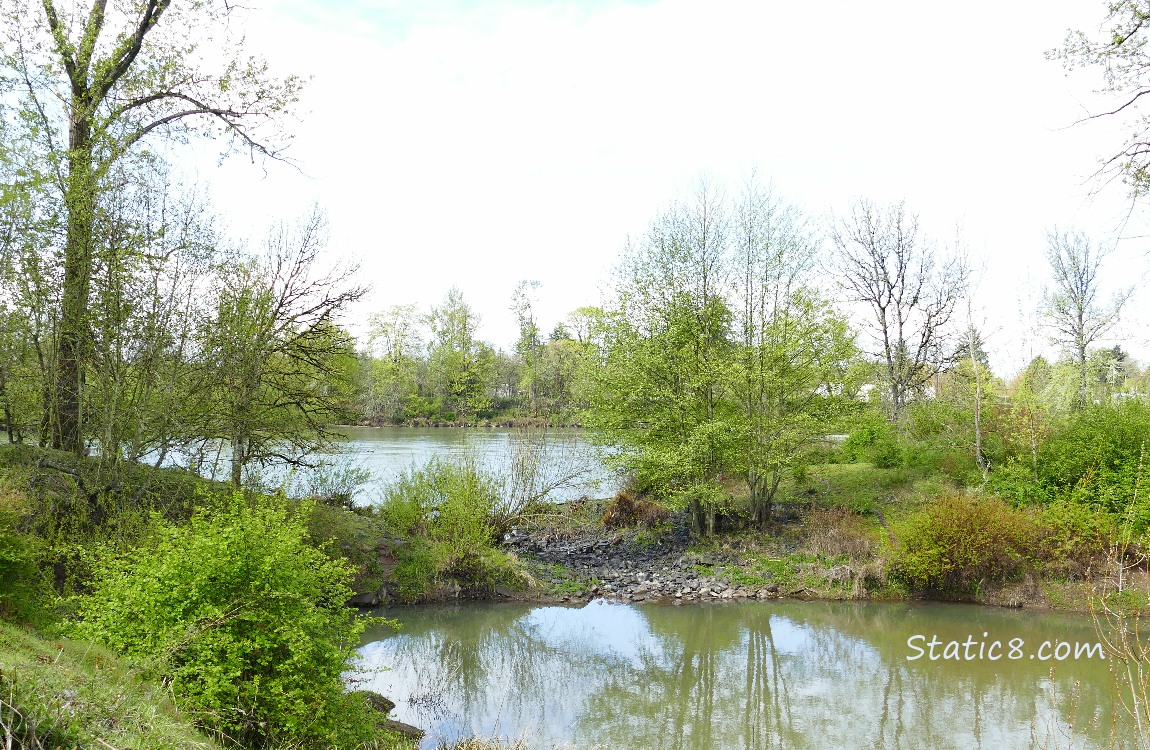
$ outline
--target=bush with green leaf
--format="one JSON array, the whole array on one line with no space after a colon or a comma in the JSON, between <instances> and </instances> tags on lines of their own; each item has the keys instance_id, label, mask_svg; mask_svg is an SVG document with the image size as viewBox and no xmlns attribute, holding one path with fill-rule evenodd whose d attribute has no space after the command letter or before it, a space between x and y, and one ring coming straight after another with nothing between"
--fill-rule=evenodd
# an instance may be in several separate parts
<instances>
[{"instance_id":1,"label":"bush with green leaf","mask_svg":"<svg viewBox=\"0 0 1150 750\"><path fill-rule=\"evenodd\" d=\"M1040 524L1039 537L1040 554L1045 570L1050 573L1071 576L1085 576L1092 568L1097 570L1103 567L1115 535L1115 527L1113 517L1107 514L1101 514L1086 506L1064 500L1042 508L1037 516Z\"/></svg>"},{"instance_id":2,"label":"bush with green leaf","mask_svg":"<svg viewBox=\"0 0 1150 750\"><path fill-rule=\"evenodd\" d=\"M842 445L841 452L846 459L853 462L863 461L868 462L879 468L894 468L900 466L902 462L901 451L894 426L880 414L874 411L867 411L861 414Z\"/></svg>"},{"instance_id":3,"label":"bush with green leaf","mask_svg":"<svg viewBox=\"0 0 1150 750\"><path fill-rule=\"evenodd\" d=\"M1044 505L1051 503L1057 494L1052 488L1043 484L1034 476L1034 472L1028 461L1014 458L1003 464L995 465L990 475L986 488L990 492L1010 502L1015 506Z\"/></svg>"},{"instance_id":4,"label":"bush with green leaf","mask_svg":"<svg viewBox=\"0 0 1150 750\"><path fill-rule=\"evenodd\" d=\"M156 518L149 538L137 548L118 552L107 549L95 562L91 593L78 598L79 619L74 632L150 664L169 681L180 707L209 729L250 747L280 742L338 748L363 728L346 727L338 709L343 691L341 677L367 624L344 604L352 593L347 584L351 572L346 562L334 560L306 542L307 507L290 514L282 497L247 500L240 492L212 500L181 527Z\"/></svg>"},{"instance_id":5,"label":"bush with green leaf","mask_svg":"<svg viewBox=\"0 0 1150 750\"><path fill-rule=\"evenodd\" d=\"M1038 481L1052 495L1072 500L1112 514L1134 513L1132 531L1141 533L1150 528L1150 504L1144 487L1139 493L1145 450L1150 447L1150 405L1136 400L1114 404L1092 405L1076 414L1048 438L1039 449L1037 467ZM1132 510L1131 502L1137 494L1141 495Z\"/></svg>"},{"instance_id":6,"label":"bush with green leaf","mask_svg":"<svg viewBox=\"0 0 1150 750\"><path fill-rule=\"evenodd\" d=\"M1008 580L1024 570L1035 553L1036 524L1032 516L993 496L970 496L962 494L949 494L937 498L925 508L911 516L895 529L897 543L889 565L889 575L915 590L945 595L970 594L984 582L999 582Z\"/></svg>"},{"instance_id":7,"label":"bush with green leaf","mask_svg":"<svg viewBox=\"0 0 1150 750\"><path fill-rule=\"evenodd\" d=\"M431 589L441 576L449 577L466 585L484 587L518 581L514 564L509 555L495 547L493 515L498 507L500 487L497 481L479 468L473 460L446 461L434 459L422 467L407 471L386 488L384 501L379 511L386 526L394 533L409 540L397 549L398 562L391 574L393 589L402 599L412 600Z\"/></svg>"}]
</instances>

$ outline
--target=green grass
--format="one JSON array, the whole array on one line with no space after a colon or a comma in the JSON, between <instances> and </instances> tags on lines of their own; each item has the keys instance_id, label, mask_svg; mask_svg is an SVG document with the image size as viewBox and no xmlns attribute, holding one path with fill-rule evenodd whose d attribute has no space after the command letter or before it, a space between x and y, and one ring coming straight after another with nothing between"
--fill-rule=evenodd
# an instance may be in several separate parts
<instances>
[{"instance_id":1,"label":"green grass","mask_svg":"<svg viewBox=\"0 0 1150 750\"><path fill-rule=\"evenodd\" d=\"M101 648L88 644L63 640L46 640L11 624L0 622L0 745L31 748L78 747L110 747L140 750L191 748L211 749L221 747L181 717L164 689Z\"/></svg>"},{"instance_id":2,"label":"green grass","mask_svg":"<svg viewBox=\"0 0 1150 750\"><path fill-rule=\"evenodd\" d=\"M869 519L879 537L885 539L888 534L880 529L877 513L881 513L888 521L917 510L933 498L955 490L954 484L943 475L906 467L879 468L867 463L827 464L811 466L801 481L788 480L780 487L779 498L781 503L798 503L826 508L843 508Z\"/></svg>"},{"instance_id":3,"label":"green grass","mask_svg":"<svg viewBox=\"0 0 1150 750\"><path fill-rule=\"evenodd\" d=\"M799 553L794 553L779 557L755 556L744 563L743 567L725 566L721 574L732 583L743 586L759 588L769 583L774 583L782 587L793 586L799 582L799 575L796 570L799 565L816 561L815 556Z\"/></svg>"},{"instance_id":4,"label":"green grass","mask_svg":"<svg viewBox=\"0 0 1150 750\"><path fill-rule=\"evenodd\" d=\"M585 578L578 573L559 564L540 562L531 562L530 567L531 575L545 587L547 592L559 596L581 596L587 594L591 587L602 584L601 580L595 577Z\"/></svg>"}]
</instances>

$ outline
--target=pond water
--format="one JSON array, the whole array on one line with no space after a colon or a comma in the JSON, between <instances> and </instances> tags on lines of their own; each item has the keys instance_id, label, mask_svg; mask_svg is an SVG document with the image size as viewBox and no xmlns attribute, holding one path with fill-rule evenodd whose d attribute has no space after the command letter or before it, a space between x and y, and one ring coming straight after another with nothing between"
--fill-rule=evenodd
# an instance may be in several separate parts
<instances>
[{"instance_id":1,"label":"pond water","mask_svg":"<svg viewBox=\"0 0 1150 750\"><path fill-rule=\"evenodd\" d=\"M368 503L380 496L383 486L411 468L424 465L433 458L452 460L470 458L495 476L510 482L512 466L518 458L534 464L537 470L532 480L540 487L559 485L548 494L552 500L573 500L583 496L600 497L614 494L620 480L606 468L583 431L572 429L526 432L502 429L466 428L417 428L399 427L369 428L347 427L340 430L347 438L339 453L329 457L334 465L360 467L372 475L358 499Z\"/></svg>"},{"instance_id":2,"label":"pond water","mask_svg":"<svg viewBox=\"0 0 1150 750\"><path fill-rule=\"evenodd\" d=\"M584 432L576 429L560 429L527 433L513 430L482 428L341 427L339 431L347 439L338 445L338 451L312 457L328 465L320 470L300 470L290 473L281 467L262 470L258 481L271 489L286 483L293 494L309 494L318 482L337 480L348 469L363 470L369 478L355 493L356 502L367 505L377 503L387 483L394 481L402 472L424 465L433 458L452 460L470 458L497 477L510 483L512 467L517 458L538 458L534 483L547 487L570 475L573 479L559 484L548 496L552 500L574 500L586 495L594 498L610 496L618 489L620 479L605 466ZM223 444L218 453L214 471L207 469L208 473L220 479L227 479L229 449ZM181 465L182 457L174 455L168 463Z\"/></svg>"},{"instance_id":3,"label":"pond water","mask_svg":"<svg viewBox=\"0 0 1150 750\"><path fill-rule=\"evenodd\" d=\"M533 750L552 747L719 750L730 748L956 748L1107 748L1128 746L1107 661L1086 652L1060 660L1039 657L1066 651L1057 642L1092 644L1099 641L1090 618L947 604L776 601L682 606L604 604L597 601L581 607L480 604L399 608L380 613L403 622L399 635L380 628L366 635L350 684L390 696L398 703L392 717L428 730L421 748L429 749L462 736L523 738ZM935 635L942 644L934 650L941 658L948 642L958 640L960 659L931 659L928 643ZM1010 639L1021 639L1018 652L1010 653Z\"/></svg>"}]
</instances>

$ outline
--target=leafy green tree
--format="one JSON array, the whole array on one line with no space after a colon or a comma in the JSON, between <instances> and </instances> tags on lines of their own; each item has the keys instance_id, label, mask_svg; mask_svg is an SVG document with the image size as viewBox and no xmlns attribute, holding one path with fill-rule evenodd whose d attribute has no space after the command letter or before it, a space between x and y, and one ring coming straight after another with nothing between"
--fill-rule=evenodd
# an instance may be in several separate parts
<instances>
[{"instance_id":1,"label":"leafy green tree","mask_svg":"<svg viewBox=\"0 0 1150 750\"><path fill-rule=\"evenodd\" d=\"M534 280L525 280L518 283L512 298L511 310L515 315L519 329L519 336L516 343L516 351L521 363L521 386L528 396L531 415L538 415L540 408L540 392L542 387L540 371L543 345L541 341L541 334L534 310L535 303L532 294L541 284Z\"/></svg>"},{"instance_id":2,"label":"leafy green tree","mask_svg":"<svg viewBox=\"0 0 1150 750\"><path fill-rule=\"evenodd\" d=\"M28 150L27 144L10 138L11 132L0 123L0 135L6 139L0 149L0 299L3 307L0 352L0 367L3 371L6 430L9 440L19 440L27 433L38 434L42 446L49 440L51 394L53 390L59 291L62 279L52 246L58 210L44 175L31 172L23 160Z\"/></svg>"},{"instance_id":3,"label":"leafy green tree","mask_svg":"<svg viewBox=\"0 0 1150 750\"><path fill-rule=\"evenodd\" d=\"M1087 364L1091 385L1099 402L1106 402L1120 396L1131 377L1137 375L1137 369L1128 353L1123 350L1118 344L1110 348L1097 348L1088 353L1088 360Z\"/></svg>"},{"instance_id":4,"label":"leafy green tree","mask_svg":"<svg viewBox=\"0 0 1150 750\"><path fill-rule=\"evenodd\" d=\"M1024 461L1033 480L1038 480L1038 450L1050 431L1052 422L1052 411L1044 397L1053 377L1053 368L1044 357L1037 356L1008 386L1009 401L1000 409L996 420L998 432L1005 441L1005 459Z\"/></svg>"},{"instance_id":5,"label":"leafy green tree","mask_svg":"<svg viewBox=\"0 0 1150 750\"><path fill-rule=\"evenodd\" d=\"M100 197L117 189L114 167L125 162L147 163L146 143L159 137L179 141L191 135L225 135L231 148L271 156L278 155L284 141L274 130L279 118L295 100L301 82L295 78L273 80L260 60L242 56L242 42L232 30L234 5L205 3L173 4L168 0L134 0L109 6L104 0L96 1L86 13L78 6L62 12L55 1L5 0L0 6L5 31L0 62L13 95L5 100L5 109L22 128L36 164L32 172L49 176L62 208L62 274L49 406L52 445L80 453L84 449L82 406L88 347L89 306L95 269ZM218 43L223 55L201 46L200 39Z\"/></svg>"},{"instance_id":6,"label":"leafy green tree","mask_svg":"<svg viewBox=\"0 0 1150 750\"><path fill-rule=\"evenodd\" d=\"M743 448L740 466L747 482L752 519L763 528L770 522L776 491L787 472L800 468L805 460L804 452L818 442L857 409L860 403L850 397L846 384L852 373L850 366L858 352L845 319L811 292L799 289L789 295L755 333L750 342L740 347L735 384L740 409L739 432Z\"/></svg>"},{"instance_id":7,"label":"leafy green tree","mask_svg":"<svg viewBox=\"0 0 1150 750\"><path fill-rule=\"evenodd\" d=\"M162 464L169 452L193 439L196 420L186 418L197 411L191 360L198 326L209 313L202 301L219 257L221 244L212 224L214 218L194 191L183 192L171 185L164 170L125 175L123 190L101 201L89 317L88 390L84 405L88 432L98 440L102 462L114 468L121 460L136 461L149 454Z\"/></svg>"},{"instance_id":8,"label":"leafy green tree","mask_svg":"<svg viewBox=\"0 0 1150 750\"><path fill-rule=\"evenodd\" d=\"M566 326L572 339L580 343L592 343L597 333L603 330L602 324L604 317L604 312L602 308L594 306L583 306L570 313L567 318Z\"/></svg>"},{"instance_id":9,"label":"leafy green tree","mask_svg":"<svg viewBox=\"0 0 1150 750\"><path fill-rule=\"evenodd\" d=\"M540 365L540 393L546 413L562 418L567 416L576 403L576 383L581 369L585 367L593 348L590 344L582 344L570 338L558 338L548 342L542 350Z\"/></svg>"},{"instance_id":10,"label":"leafy green tree","mask_svg":"<svg viewBox=\"0 0 1150 750\"><path fill-rule=\"evenodd\" d=\"M21 310L4 302L0 302L0 426L9 443L23 442L25 435L33 431L37 425L41 409L40 399L41 393L37 386L42 376L35 357L35 348L28 318Z\"/></svg>"},{"instance_id":11,"label":"leafy green tree","mask_svg":"<svg viewBox=\"0 0 1150 750\"><path fill-rule=\"evenodd\" d=\"M441 305L432 308L428 321L432 336L428 362L430 379L444 415L464 421L490 408L495 374L496 355L491 346L477 339L476 334L480 318L465 301L457 288L452 288Z\"/></svg>"},{"instance_id":12,"label":"leafy green tree","mask_svg":"<svg viewBox=\"0 0 1150 750\"><path fill-rule=\"evenodd\" d=\"M857 354L847 323L803 283L813 263L815 242L801 214L750 181L736 206L733 250L736 347L732 371L732 392L739 408L738 432L742 448L739 464L748 488L751 517L762 528L769 523L775 494L787 470L800 466L804 449L825 436L833 425L857 404L844 389L848 368Z\"/></svg>"},{"instance_id":13,"label":"leafy green tree","mask_svg":"<svg viewBox=\"0 0 1150 750\"><path fill-rule=\"evenodd\" d=\"M371 419L400 422L407 416L419 389L420 359L423 343L420 333L420 316L415 305L395 305L371 317L368 340L372 356L369 362L366 411Z\"/></svg>"},{"instance_id":14,"label":"leafy green tree","mask_svg":"<svg viewBox=\"0 0 1150 750\"><path fill-rule=\"evenodd\" d=\"M733 468L739 431L729 393L733 347L730 338L731 312L723 293L728 292L727 219L722 201L712 188L703 185L690 201L674 206L656 220L643 243L629 248L618 275L616 307L607 314L600 354L600 367L596 368L589 401L588 421L626 449L618 459L673 503L688 507L696 533L713 533L718 510L727 502L722 476Z\"/></svg>"}]
</instances>

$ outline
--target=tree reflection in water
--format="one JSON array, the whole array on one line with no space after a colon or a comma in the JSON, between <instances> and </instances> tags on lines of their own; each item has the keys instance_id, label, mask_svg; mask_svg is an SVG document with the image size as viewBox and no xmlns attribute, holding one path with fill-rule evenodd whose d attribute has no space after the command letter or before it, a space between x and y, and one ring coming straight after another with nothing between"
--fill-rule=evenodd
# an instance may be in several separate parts
<instances>
[{"instance_id":1,"label":"tree reflection in water","mask_svg":"<svg viewBox=\"0 0 1150 750\"><path fill-rule=\"evenodd\" d=\"M1067 660L1052 667L1036 660L908 661L907 637L918 633L946 640L1023 638L1030 653L1044 640L1095 641L1090 620L953 605L793 602L677 607L592 604L582 608L489 605L413 608L389 612L406 624L401 635L366 643L361 652L364 669L387 665L391 671L368 675L364 686L398 698L397 718L431 729L424 748L464 735L525 737L536 748L569 741L579 748L610 747L709 750L716 748L1016 748L1121 747L1127 744L1120 732L1112 738L1114 697L1105 661ZM434 695L440 704L412 705L404 697Z\"/></svg>"}]
</instances>

